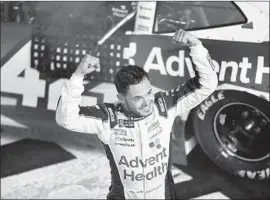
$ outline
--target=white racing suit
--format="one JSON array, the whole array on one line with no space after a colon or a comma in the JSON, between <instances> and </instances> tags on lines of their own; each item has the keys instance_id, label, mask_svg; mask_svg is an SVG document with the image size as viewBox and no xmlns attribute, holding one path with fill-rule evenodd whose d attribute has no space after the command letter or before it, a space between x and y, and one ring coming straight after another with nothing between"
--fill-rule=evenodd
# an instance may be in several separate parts
<instances>
[{"instance_id":1,"label":"white racing suit","mask_svg":"<svg viewBox=\"0 0 270 200\"><path fill-rule=\"evenodd\" d=\"M182 85L176 88L166 92L159 92L155 94L155 103L152 114L147 117L131 117L125 112L120 104L105 103L84 107L79 106L82 99L81 95L84 90L83 82L83 78L74 75L64 83L61 94L56 113L56 122L61 126L69 130L91 134L97 134L104 145L110 163L111 171L111 185L106 199L175 199L175 192L173 180L170 169L171 164L170 159L171 155L170 148L171 128L176 116L188 111L198 105L214 91L217 85L217 76L207 50L201 44L191 48L190 54L195 65L196 76L187 81Z\"/></svg>"}]
</instances>

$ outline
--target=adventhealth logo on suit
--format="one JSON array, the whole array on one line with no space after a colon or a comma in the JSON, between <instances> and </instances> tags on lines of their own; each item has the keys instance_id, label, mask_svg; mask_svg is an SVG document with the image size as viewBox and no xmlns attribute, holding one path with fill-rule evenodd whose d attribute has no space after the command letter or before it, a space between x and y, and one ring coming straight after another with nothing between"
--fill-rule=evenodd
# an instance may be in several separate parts
<instances>
[{"instance_id":1,"label":"adventhealth logo on suit","mask_svg":"<svg viewBox=\"0 0 270 200\"><path fill-rule=\"evenodd\" d=\"M151 156L145 159L141 159L137 156L133 159L127 160L129 159L125 157L127 156L122 155L118 163L119 166L123 165L127 168L122 171L124 180L125 179L129 179L132 181L143 181L144 179L151 180L167 172L168 169L167 156L168 158L167 149L164 147L161 151L154 156ZM141 167L145 168L149 168L149 166L153 166L153 168L149 172L144 174L142 173L136 173L135 170L129 170L129 168L137 168Z\"/></svg>"}]
</instances>

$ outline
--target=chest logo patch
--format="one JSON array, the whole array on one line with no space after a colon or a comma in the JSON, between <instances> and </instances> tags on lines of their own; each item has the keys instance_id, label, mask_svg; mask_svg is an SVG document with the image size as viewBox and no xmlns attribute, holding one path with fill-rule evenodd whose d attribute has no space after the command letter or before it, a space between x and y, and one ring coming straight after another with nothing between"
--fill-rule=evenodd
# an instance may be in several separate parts
<instances>
[{"instance_id":1,"label":"chest logo patch","mask_svg":"<svg viewBox=\"0 0 270 200\"><path fill-rule=\"evenodd\" d=\"M155 121L155 122L151 124L148 128L148 133L149 133L159 127L160 124L159 121Z\"/></svg>"},{"instance_id":2,"label":"chest logo patch","mask_svg":"<svg viewBox=\"0 0 270 200\"><path fill-rule=\"evenodd\" d=\"M127 135L127 130L119 129L114 129L113 132L114 135L125 136Z\"/></svg>"},{"instance_id":3,"label":"chest logo patch","mask_svg":"<svg viewBox=\"0 0 270 200\"><path fill-rule=\"evenodd\" d=\"M134 121L127 120L121 119L119 119L118 124L119 122L119 127L134 128Z\"/></svg>"},{"instance_id":4,"label":"chest logo patch","mask_svg":"<svg viewBox=\"0 0 270 200\"><path fill-rule=\"evenodd\" d=\"M149 147L151 148L156 147L158 149L159 149L163 146L161 146L159 137L157 138L153 141L149 143Z\"/></svg>"}]
</instances>

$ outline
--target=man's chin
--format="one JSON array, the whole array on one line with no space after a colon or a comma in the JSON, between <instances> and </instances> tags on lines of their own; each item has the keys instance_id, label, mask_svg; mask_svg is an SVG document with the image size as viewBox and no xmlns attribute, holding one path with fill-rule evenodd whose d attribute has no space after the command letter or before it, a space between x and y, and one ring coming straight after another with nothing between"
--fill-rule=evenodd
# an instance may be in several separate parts
<instances>
[{"instance_id":1,"label":"man's chin","mask_svg":"<svg viewBox=\"0 0 270 200\"><path fill-rule=\"evenodd\" d=\"M153 111L153 109L149 109L151 110L141 113L141 115L144 117L146 117L151 115Z\"/></svg>"},{"instance_id":2,"label":"man's chin","mask_svg":"<svg viewBox=\"0 0 270 200\"><path fill-rule=\"evenodd\" d=\"M150 116L152 113L152 111L146 115L146 117Z\"/></svg>"}]
</instances>

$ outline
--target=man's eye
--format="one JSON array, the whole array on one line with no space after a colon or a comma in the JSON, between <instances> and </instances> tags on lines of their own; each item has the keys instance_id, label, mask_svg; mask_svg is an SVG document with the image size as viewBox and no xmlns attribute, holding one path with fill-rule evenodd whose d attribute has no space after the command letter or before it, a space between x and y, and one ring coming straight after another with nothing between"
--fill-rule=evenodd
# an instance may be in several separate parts
<instances>
[{"instance_id":1,"label":"man's eye","mask_svg":"<svg viewBox=\"0 0 270 200\"><path fill-rule=\"evenodd\" d=\"M151 90L147 93L150 94L152 93L152 90Z\"/></svg>"},{"instance_id":2,"label":"man's eye","mask_svg":"<svg viewBox=\"0 0 270 200\"><path fill-rule=\"evenodd\" d=\"M136 101L140 100L140 97L135 97L134 100Z\"/></svg>"}]
</instances>

